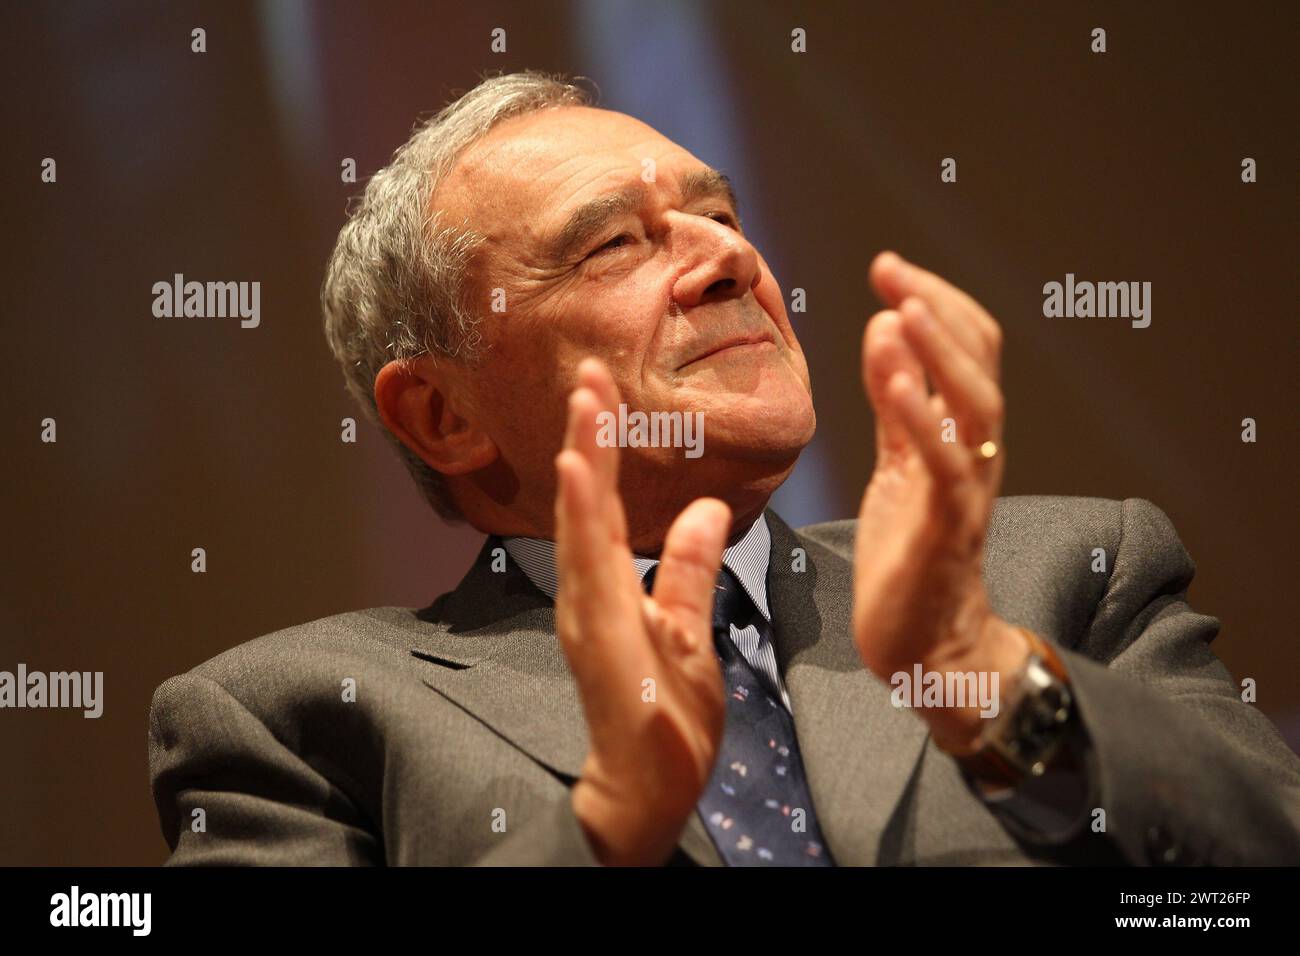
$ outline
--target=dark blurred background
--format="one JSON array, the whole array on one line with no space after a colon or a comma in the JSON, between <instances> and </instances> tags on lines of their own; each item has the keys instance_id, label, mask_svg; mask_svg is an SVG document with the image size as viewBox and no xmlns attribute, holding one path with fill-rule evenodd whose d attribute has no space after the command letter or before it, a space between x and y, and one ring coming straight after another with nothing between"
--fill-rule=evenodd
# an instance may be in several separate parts
<instances>
[{"instance_id":1,"label":"dark blurred background","mask_svg":"<svg viewBox=\"0 0 1300 956\"><path fill-rule=\"evenodd\" d=\"M460 580L483 536L436 520L377 431L363 424L357 444L340 442L340 419L357 416L323 338L317 302L323 267L352 196L424 116L490 71L535 68L591 77L605 106L637 115L738 181L749 232L787 290L805 288L809 311L791 315L811 365L821 428L774 507L793 524L853 516L871 467L873 423L861 390L857 355L864 322L878 308L864 277L873 254L892 247L970 290L1004 325L1009 460L1004 492L1150 498L1170 515L1199 567L1191 604L1224 622L1215 648L1237 678L1256 677L1260 706L1300 749L1300 652L1295 625L1297 207L1296 24L1289 6L1132 4L485 2L481 3L75 3L7 5L3 16L5 219L3 333L4 565L0 588L0 669L105 671L105 716L87 721L78 711L0 710L0 864L157 864L167 857L147 784L146 733L150 694L160 682L239 642L314 618L372 605L422 606ZM1152 326L1134 330L1125 319L1044 319L1042 285L1070 272L1080 279L1152 281ZM261 326L242 330L237 319L155 319L151 286L180 272L189 279L261 281ZM190 572L191 548L207 548L207 574ZM942 158L958 160L958 182L940 183ZM57 419L57 445L39 441L43 418ZM1092 28L1107 29L1107 53L1090 52ZM1242 184L1242 158L1258 161L1258 183ZM1241 419L1258 420L1258 442L1241 442ZM57 159L57 184L40 182L43 158ZM807 30L807 53L791 52L792 29ZM193 28L206 30L207 53L190 52ZM360 182L340 182L341 161L351 157ZM507 52L490 52L495 27L506 29Z\"/></svg>"}]
</instances>

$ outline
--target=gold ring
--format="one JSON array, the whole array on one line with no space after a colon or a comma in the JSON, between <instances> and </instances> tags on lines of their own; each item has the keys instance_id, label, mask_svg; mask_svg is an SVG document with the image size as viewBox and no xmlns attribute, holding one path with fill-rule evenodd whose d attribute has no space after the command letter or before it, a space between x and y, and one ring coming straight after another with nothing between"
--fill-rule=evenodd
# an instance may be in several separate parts
<instances>
[{"instance_id":1,"label":"gold ring","mask_svg":"<svg viewBox=\"0 0 1300 956\"><path fill-rule=\"evenodd\" d=\"M978 459L987 461L996 457L1000 452L1000 447L998 443L992 440L986 440L975 450L975 454Z\"/></svg>"}]
</instances>

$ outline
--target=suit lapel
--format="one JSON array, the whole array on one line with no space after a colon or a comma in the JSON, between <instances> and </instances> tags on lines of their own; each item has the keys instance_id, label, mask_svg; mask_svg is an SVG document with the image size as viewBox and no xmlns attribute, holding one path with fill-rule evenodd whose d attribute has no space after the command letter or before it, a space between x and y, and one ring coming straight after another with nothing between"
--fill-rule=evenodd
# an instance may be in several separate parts
<instances>
[{"instance_id":1,"label":"suit lapel","mask_svg":"<svg viewBox=\"0 0 1300 956\"><path fill-rule=\"evenodd\" d=\"M852 640L852 566L850 560L796 533L769 508L766 513L773 544L768 581L777 662L790 694L798 740L819 823L835 861L846 866L896 862L902 821L894 818L928 735L917 715L892 707L889 686L864 669ZM440 626L421 628L412 655L439 665L428 667L423 682L570 784L579 777L589 742L581 701L556 634L554 605L512 561L500 556L493 571L494 549L502 547L500 539L490 535L461 584L418 614L422 621ZM703 866L722 862L698 814L691 815L678 847ZM791 569L796 547L807 555L804 570Z\"/></svg>"},{"instance_id":2,"label":"suit lapel","mask_svg":"<svg viewBox=\"0 0 1300 956\"><path fill-rule=\"evenodd\" d=\"M499 538L489 535L469 572L455 590L444 595L417 615L424 622L441 626L419 628L419 638L410 653L439 666L426 668L423 682L571 785L578 778L590 744L581 699L556 634L554 604L505 553ZM684 853L700 865L721 865L721 861L698 814L692 814L678 844Z\"/></svg>"},{"instance_id":3,"label":"suit lapel","mask_svg":"<svg viewBox=\"0 0 1300 956\"><path fill-rule=\"evenodd\" d=\"M797 536L770 508L766 513L773 543L768 578L777 661L790 695L797 737L819 824L836 862L844 866L896 863L903 820L893 819L928 736L924 723L909 712L892 706L889 687L864 668L852 638L852 561L809 539ZM805 570L792 570L796 547L806 554Z\"/></svg>"}]
</instances>

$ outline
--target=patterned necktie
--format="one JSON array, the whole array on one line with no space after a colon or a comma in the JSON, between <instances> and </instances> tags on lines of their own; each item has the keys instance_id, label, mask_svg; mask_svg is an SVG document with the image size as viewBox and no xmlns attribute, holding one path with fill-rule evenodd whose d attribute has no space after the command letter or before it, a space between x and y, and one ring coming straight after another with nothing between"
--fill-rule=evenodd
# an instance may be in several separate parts
<instances>
[{"instance_id":1,"label":"patterned necktie","mask_svg":"<svg viewBox=\"0 0 1300 956\"><path fill-rule=\"evenodd\" d=\"M724 731L713 773L696 807L726 865L823 866L835 865L819 830L798 747L792 717L783 705L775 688L746 661L731 638L731 627L757 626L761 642L771 639L770 627L729 568L723 565L719 572L713 612L713 636L724 680L727 706ZM657 563L644 575L643 586L651 592Z\"/></svg>"}]
</instances>

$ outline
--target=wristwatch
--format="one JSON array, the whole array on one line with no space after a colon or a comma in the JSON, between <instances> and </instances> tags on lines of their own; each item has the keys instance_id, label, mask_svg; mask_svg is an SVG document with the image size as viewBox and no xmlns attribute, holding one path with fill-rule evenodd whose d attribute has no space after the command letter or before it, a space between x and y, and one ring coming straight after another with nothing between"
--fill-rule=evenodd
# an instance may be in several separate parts
<instances>
[{"instance_id":1,"label":"wristwatch","mask_svg":"<svg viewBox=\"0 0 1300 956\"><path fill-rule=\"evenodd\" d=\"M1076 709L1066 670L1058 655L1050 645L1027 628L1016 627L1029 644L1029 657L1011 683L1011 693L1005 696L998 714L982 730L968 754L954 755L962 768L978 779L1013 786L1028 778L1041 776L1056 761L1069 758L1069 749L1063 746L1076 722Z\"/></svg>"}]
</instances>

